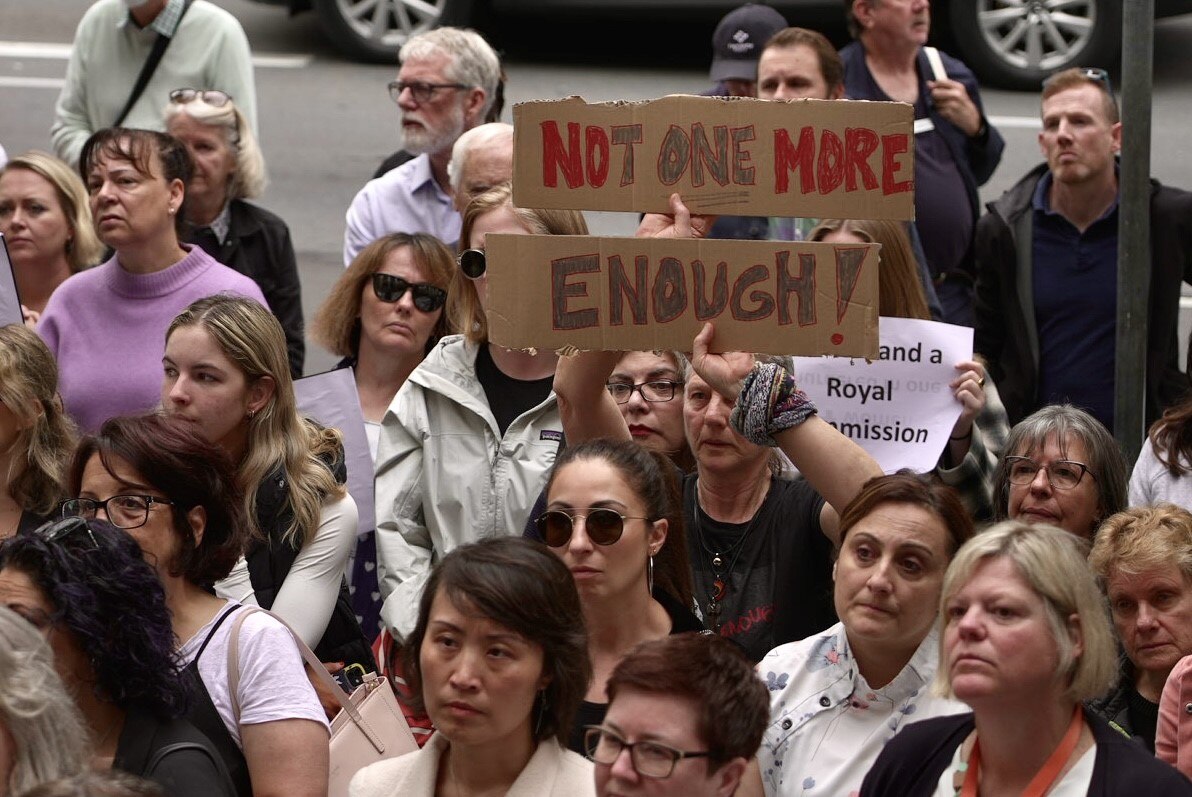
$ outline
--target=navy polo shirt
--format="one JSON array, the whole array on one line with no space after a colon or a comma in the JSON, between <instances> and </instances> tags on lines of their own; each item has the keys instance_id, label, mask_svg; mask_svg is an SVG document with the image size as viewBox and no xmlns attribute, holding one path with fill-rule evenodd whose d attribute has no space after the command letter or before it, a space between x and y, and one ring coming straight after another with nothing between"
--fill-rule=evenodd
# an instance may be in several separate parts
<instances>
[{"instance_id":1,"label":"navy polo shirt","mask_svg":"<svg viewBox=\"0 0 1192 797\"><path fill-rule=\"evenodd\" d=\"M1039 405L1066 401L1089 411L1109 429L1113 430L1117 271L1118 199L1082 233L1061 214L1051 209L1049 195L1053 177L1047 172L1040 181L1033 196L1033 292L1039 344Z\"/></svg>"}]
</instances>

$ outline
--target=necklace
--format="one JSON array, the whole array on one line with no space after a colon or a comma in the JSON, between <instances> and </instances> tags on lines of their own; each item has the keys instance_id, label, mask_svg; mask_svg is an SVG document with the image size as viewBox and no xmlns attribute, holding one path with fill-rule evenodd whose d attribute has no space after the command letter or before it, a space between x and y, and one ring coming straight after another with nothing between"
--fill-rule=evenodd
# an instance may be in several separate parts
<instances>
[{"instance_id":1,"label":"necklace","mask_svg":"<svg viewBox=\"0 0 1192 797\"><path fill-rule=\"evenodd\" d=\"M708 591L707 612L711 630L718 633L721 626L720 618L723 602L728 593L732 574L739 558L744 549L744 544L751 532L760 513L760 504L741 536L723 552L715 550L708 545L700 519L700 511L697 488L693 493L693 509L692 514L696 534L713 576L712 586ZM721 570L729 556L727 569Z\"/></svg>"}]
</instances>

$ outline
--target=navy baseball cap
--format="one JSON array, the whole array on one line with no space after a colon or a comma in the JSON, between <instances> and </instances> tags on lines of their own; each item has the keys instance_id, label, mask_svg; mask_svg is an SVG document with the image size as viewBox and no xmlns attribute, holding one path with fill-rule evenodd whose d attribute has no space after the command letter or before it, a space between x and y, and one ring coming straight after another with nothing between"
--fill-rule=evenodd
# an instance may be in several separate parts
<instances>
[{"instance_id":1,"label":"navy baseball cap","mask_svg":"<svg viewBox=\"0 0 1192 797\"><path fill-rule=\"evenodd\" d=\"M786 19L775 9L764 4L747 3L726 14L718 24L713 35L713 59L710 71L710 80L719 81L734 79L756 81L757 66L763 46L772 35L788 26Z\"/></svg>"}]
</instances>

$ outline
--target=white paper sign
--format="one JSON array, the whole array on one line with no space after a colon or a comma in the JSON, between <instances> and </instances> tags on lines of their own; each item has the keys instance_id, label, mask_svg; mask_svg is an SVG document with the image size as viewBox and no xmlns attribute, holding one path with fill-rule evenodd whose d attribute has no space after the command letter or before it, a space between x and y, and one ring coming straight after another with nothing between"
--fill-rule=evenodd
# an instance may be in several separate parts
<instances>
[{"instance_id":1,"label":"white paper sign","mask_svg":"<svg viewBox=\"0 0 1192 797\"><path fill-rule=\"evenodd\" d=\"M358 532L362 534L375 529L374 484L373 465L353 373L350 368L342 368L294 380L294 388L299 412L326 426L338 429L343 437L348 478L348 490L356 503L359 517Z\"/></svg>"},{"instance_id":2,"label":"white paper sign","mask_svg":"<svg viewBox=\"0 0 1192 797\"><path fill-rule=\"evenodd\" d=\"M0 234L0 326L24 323L11 263L7 251L3 234Z\"/></svg>"},{"instance_id":3,"label":"white paper sign","mask_svg":"<svg viewBox=\"0 0 1192 797\"><path fill-rule=\"evenodd\" d=\"M905 467L923 473L935 467L962 408L948 384L958 375L954 365L972 358L973 329L930 321L880 317L879 325L881 360L870 362L830 357L794 357L798 385L815 401L821 417L863 447L888 474Z\"/></svg>"}]
</instances>

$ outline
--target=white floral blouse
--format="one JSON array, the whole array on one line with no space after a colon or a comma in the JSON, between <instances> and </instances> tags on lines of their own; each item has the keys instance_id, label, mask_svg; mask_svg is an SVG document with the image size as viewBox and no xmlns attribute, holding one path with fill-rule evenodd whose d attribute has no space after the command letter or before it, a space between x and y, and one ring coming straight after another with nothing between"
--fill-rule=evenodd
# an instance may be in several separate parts
<instances>
[{"instance_id":1,"label":"white floral blouse","mask_svg":"<svg viewBox=\"0 0 1192 797\"><path fill-rule=\"evenodd\" d=\"M767 797L840 797L857 794L865 775L883 747L905 724L922 719L966 712L970 708L959 702L930 695L930 686L938 664L938 637L932 630L894 681L879 689L871 689L854 665L843 624L839 623L820 634L774 648L756 666L771 695L771 719L757 756Z\"/></svg>"}]
</instances>

